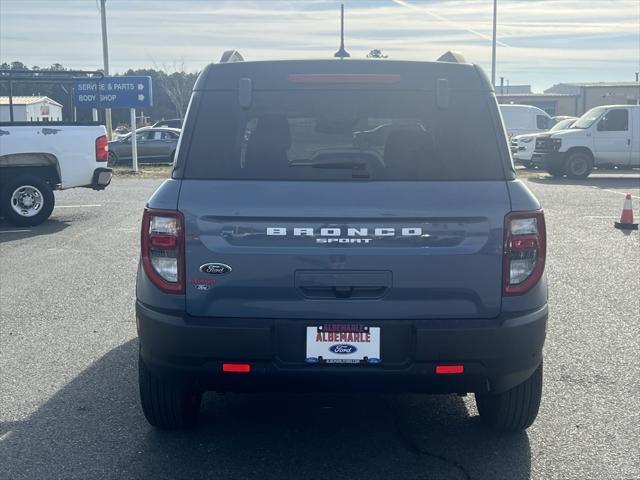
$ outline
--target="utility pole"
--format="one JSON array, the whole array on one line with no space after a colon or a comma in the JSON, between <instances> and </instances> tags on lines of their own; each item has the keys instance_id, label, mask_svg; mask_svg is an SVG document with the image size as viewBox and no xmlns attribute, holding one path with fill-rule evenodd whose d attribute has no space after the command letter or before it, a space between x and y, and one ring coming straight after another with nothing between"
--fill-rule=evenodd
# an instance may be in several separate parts
<instances>
[{"instance_id":1,"label":"utility pole","mask_svg":"<svg viewBox=\"0 0 640 480\"><path fill-rule=\"evenodd\" d=\"M640 76L640 72L635 72L635 76L636 82L638 85L638 90L636 100L636 105L640 105L640 82L639 78Z\"/></svg>"},{"instance_id":2,"label":"utility pole","mask_svg":"<svg viewBox=\"0 0 640 480\"><path fill-rule=\"evenodd\" d=\"M106 16L106 0L100 0L101 13L102 40L104 73L107 77L109 74L109 67L108 44ZM108 138L112 140L112 132L111 109L106 108L105 111L105 120ZM100 95L99 87L96 95Z\"/></svg>"},{"instance_id":3,"label":"utility pole","mask_svg":"<svg viewBox=\"0 0 640 480\"><path fill-rule=\"evenodd\" d=\"M492 58L491 79L492 87L496 88L495 87L496 63L496 42L497 20L497 0L493 0L493 26L492 49Z\"/></svg>"},{"instance_id":4,"label":"utility pole","mask_svg":"<svg viewBox=\"0 0 640 480\"><path fill-rule=\"evenodd\" d=\"M340 43L340 47L338 51L334 55L334 57L342 59L350 57L350 54L345 50L344 43L344 4L341 4L341 22Z\"/></svg>"}]
</instances>

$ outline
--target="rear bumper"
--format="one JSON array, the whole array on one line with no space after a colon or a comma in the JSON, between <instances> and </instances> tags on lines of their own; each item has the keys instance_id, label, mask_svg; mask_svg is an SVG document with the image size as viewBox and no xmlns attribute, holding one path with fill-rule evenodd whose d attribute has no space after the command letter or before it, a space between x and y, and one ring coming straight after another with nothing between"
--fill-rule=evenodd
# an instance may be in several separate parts
<instances>
[{"instance_id":1,"label":"rear bumper","mask_svg":"<svg viewBox=\"0 0 640 480\"><path fill-rule=\"evenodd\" d=\"M369 321L367 325L381 327L381 363L377 365L359 365L309 364L305 362L305 327L324 322L298 320L200 318L170 314L154 310L138 302L136 308L141 358L154 374L205 390L294 390L299 391L322 390L363 390L455 393L501 391L509 389L527 379L541 362L548 312L546 307L517 316L501 317L495 319L439 320L399 320ZM222 362L236 362L251 363L252 371L247 374L222 372ZM435 366L440 364L464 364L464 373L455 375L435 375Z\"/></svg>"},{"instance_id":2,"label":"rear bumper","mask_svg":"<svg viewBox=\"0 0 640 480\"><path fill-rule=\"evenodd\" d=\"M91 186L94 190L101 190L106 188L111 182L113 176L113 172L111 168L100 167L95 169L93 174Z\"/></svg>"}]
</instances>

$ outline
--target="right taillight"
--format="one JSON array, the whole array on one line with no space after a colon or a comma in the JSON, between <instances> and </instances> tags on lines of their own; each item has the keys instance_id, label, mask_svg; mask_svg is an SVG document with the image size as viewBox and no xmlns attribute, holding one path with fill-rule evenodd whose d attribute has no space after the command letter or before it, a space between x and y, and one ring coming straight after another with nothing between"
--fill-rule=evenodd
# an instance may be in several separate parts
<instances>
[{"instance_id":1,"label":"right taillight","mask_svg":"<svg viewBox=\"0 0 640 480\"><path fill-rule=\"evenodd\" d=\"M149 279L163 292L179 294L184 292L184 226L183 217L180 212L169 210L156 210L146 208L143 215L141 238L141 256L144 270Z\"/></svg>"},{"instance_id":2,"label":"right taillight","mask_svg":"<svg viewBox=\"0 0 640 480\"><path fill-rule=\"evenodd\" d=\"M101 162L106 162L108 159L108 139L106 135L98 137L95 141L95 147L96 161Z\"/></svg>"},{"instance_id":3,"label":"right taillight","mask_svg":"<svg viewBox=\"0 0 640 480\"><path fill-rule=\"evenodd\" d=\"M525 212L512 212L505 217L503 257L503 295L519 295L525 293L538 282L544 270L546 251L546 232L544 215L541 210Z\"/></svg>"}]
</instances>

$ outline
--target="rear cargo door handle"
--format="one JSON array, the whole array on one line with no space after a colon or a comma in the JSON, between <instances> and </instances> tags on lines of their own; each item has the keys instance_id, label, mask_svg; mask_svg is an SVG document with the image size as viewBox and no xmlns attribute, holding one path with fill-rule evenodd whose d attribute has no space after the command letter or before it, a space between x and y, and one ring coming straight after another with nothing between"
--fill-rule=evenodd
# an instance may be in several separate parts
<instances>
[{"instance_id":1,"label":"rear cargo door handle","mask_svg":"<svg viewBox=\"0 0 640 480\"><path fill-rule=\"evenodd\" d=\"M373 299L383 297L392 286L392 275L390 271L297 271L295 275L295 284L306 298L315 299Z\"/></svg>"},{"instance_id":2,"label":"rear cargo door handle","mask_svg":"<svg viewBox=\"0 0 640 480\"><path fill-rule=\"evenodd\" d=\"M388 287L383 286L373 287L348 287L344 286L324 287L319 287L309 286L307 287L299 287L304 297L311 299L323 299L327 300L336 299L375 299L380 298L386 294Z\"/></svg>"}]
</instances>

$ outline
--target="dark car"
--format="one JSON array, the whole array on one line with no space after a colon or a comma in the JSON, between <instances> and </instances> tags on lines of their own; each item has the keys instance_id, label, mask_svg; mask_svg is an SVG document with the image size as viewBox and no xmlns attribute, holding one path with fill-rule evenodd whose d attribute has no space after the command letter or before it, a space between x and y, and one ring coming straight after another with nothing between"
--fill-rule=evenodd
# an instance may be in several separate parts
<instances>
[{"instance_id":1,"label":"dark car","mask_svg":"<svg viewBox=\"0 0 640 480\"><path fill-rule=\"evenodd\" d=\"M154 128L152 127L139 129L136 134L137 138L137 145L138 159L139 163L169 163L173 161L178 141L180 134L180 130L167 128ZM113 166L126 164L129 165L132 163L132 154L131 133L123 138L109 142L109 165Z\"/></svg>"},{"instance_id":2,"label":"dark car","mask_svg":"<svg viewBox=\"0 0 640 480\"><path fill-rule=\"evenodd\" d=\"M535 420L542 395L542 351L548 314L547 303L545 220L539 202L515 174L493 88L480 67L465 63L431 62L317 60L210 64L197 79L172 175L149 199L143 216L136 310L140 346L139 381L142 408L149 423L163 429L192 425L197 420L203 391L218 391L390 391L474 394L481 418L491 427L509 432L525 429ZM390 124L381 149L354 145L354 134Z\"/></svg>"},{"instance_id":3,"label":"dark car","mask_svg":"<svg viewBox=\"0 0 640 480\"><path fill-rule=\"evenodd\" d=\"M181 119L170 119L166 120L163 120L159 121L152 125L153 128L159 128L164 127L169 128L180 129L182 128L183 120Z\"/></svg>"}]
</instances>

